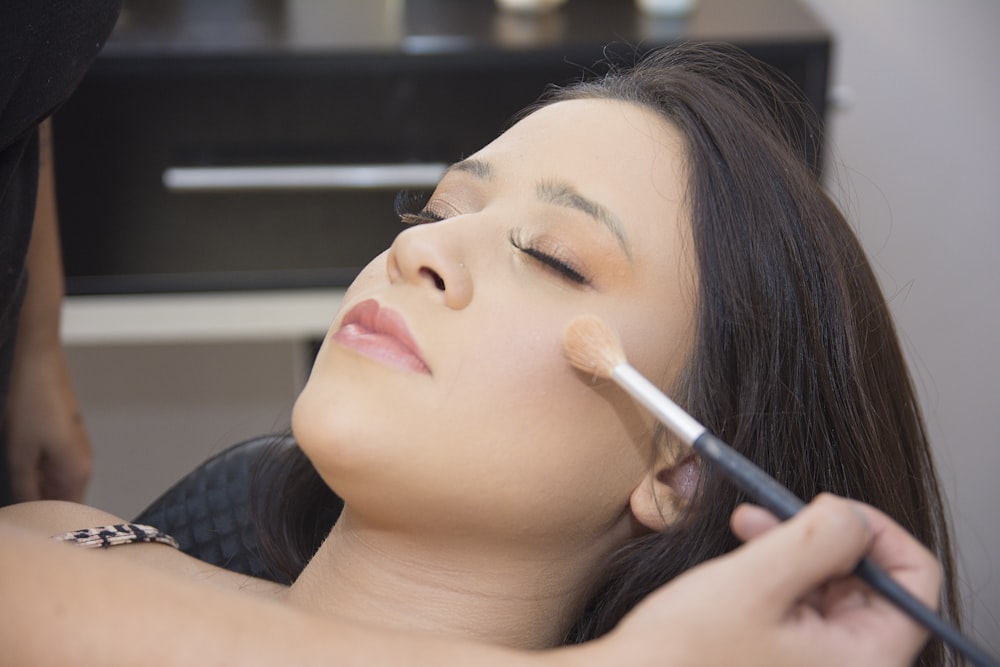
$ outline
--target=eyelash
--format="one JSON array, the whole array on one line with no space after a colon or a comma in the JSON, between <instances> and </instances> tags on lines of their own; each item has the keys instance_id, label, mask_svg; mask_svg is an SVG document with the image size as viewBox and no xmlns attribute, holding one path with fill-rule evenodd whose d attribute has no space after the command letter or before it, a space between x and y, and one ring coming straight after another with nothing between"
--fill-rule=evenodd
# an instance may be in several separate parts
<instances>
[{"instance_id":1,"label":"eyelash","mask_svg":"<svg viewBox=\"0 0 1000 667\"><path fill-rule=\"evenodd\" d=\"M515 229L510 232L509 241L516 249L534 259L572 283L583 286L590 286L590 280L587 276L568 261L550 253L529 242L525 243L520 236L520 230Z\"/></svg>"},{"instance_id":2,"label":"eyelash","mask_svg":"<svg viewBox=\"0 0 1000 667\"><path fill-rule=\"evenodd\" d=\"M422 224L443 220L445 216L434 213L424 208L427 196L403 190L397 193L394 203L394 210L401 222L407 225Z\"/></svg>"},{"instance_id":3,"label":"eyelash","mask_svg":"<svg viewBox=\"0 0 1000 667\"><path fill-rule=\"evenodd\" d=\"M446 217L425 210L418 213L407 212L399 213L400 221L407 225L415 225L424 224L442 221Z\"/></svg>"},{"instance_id":4,"label":"eyelash","mask_svg":"<svg viewBox=\"0 0 1000 667\"><path fill-rule=\"evenodd\" d=\"M527 255L569 282L582 286L587 286L591 284L588 277L571 263L544 250L530 242L523 241L521 237L521 230L515 229L508 234L509 241L515 249ZM434 223L447 217L424 208L418 212L405 211L405 203L401 198L397 198L396 207L396 212L402 222L408 225Z\"/></svg>"}]
</instances>

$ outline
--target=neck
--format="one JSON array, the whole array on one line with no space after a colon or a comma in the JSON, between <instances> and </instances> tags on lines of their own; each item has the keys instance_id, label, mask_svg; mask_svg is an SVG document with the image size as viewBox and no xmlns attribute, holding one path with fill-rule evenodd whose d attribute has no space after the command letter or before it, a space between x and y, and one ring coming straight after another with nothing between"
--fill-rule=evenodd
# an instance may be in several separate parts
<instances>
[{"instance_id":1,"label":"neck","mask_svg":"<svg viewBox=\"0 0 1000 667\"><path fill-rule=\"evenodd\" d=\"M308 566L290 588L288 601L317 612L333 614L387 629L405 630L521 648L542 648L559 644L584 601L590 572L606 558L608 549L589 554L577 544L548 550L521 546L516 541L487 548L472 538L450 541L421 534L404 535L368 527L347 509Z\"/></svg>"}]
</instances>

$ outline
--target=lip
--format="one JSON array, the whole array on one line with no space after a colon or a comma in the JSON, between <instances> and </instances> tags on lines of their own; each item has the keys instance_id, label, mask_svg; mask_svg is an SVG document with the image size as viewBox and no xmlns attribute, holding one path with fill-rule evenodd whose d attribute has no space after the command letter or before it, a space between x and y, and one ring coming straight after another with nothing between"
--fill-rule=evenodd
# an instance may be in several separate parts
<instances>
[{"instance_id":1,"label":"lip","mask_svg":"<svg viewBox=\"0 0 1000 667\"><path fill-rule=\"evenodd\" d=\"M400 314L393 310L380 304L375 299L367 299L352 307L344 317L338 329L332 337L336 342L367 357L391 367L418 373L432 374L404 320Z\"/></svg>"}]
</instances>

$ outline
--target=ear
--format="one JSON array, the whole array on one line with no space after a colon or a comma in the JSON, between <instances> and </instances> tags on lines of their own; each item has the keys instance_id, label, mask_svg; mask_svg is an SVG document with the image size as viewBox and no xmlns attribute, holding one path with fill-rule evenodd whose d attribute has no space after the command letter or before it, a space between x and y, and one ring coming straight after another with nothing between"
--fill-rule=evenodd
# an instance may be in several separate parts
<instances>
[{"instance_id":1,"label":"ear","mask_svg":"<svg viewBox=\"0 0 1000 667\"><path fill-rule=\"evenodd\" d=\"M630 498L630 507L633 514L640 523L651 531L659 531L669 526L680 511L693 495L699 478L698 458L691 454L677 460L668 462L660 458L649 474L634 490Z\"/></svg>"}]
</instances>

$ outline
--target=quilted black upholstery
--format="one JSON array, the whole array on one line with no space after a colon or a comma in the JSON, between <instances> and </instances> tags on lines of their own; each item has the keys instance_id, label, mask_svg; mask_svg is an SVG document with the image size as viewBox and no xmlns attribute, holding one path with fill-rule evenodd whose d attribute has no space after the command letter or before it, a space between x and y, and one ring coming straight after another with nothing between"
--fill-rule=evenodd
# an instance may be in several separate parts
<instances>
[{"instance_id":1,"label":"quilted black upholstery","mask_svg":"<svg viewBox=\"0 0 1000 667\"><path fill-rule=\"evenodd\" d=\"M291 437L268 435L238 443L209 459L179 481L144 510L134 521L157 527L177 539L182 551L202 560L230 570L254 576L274 579L261 557L261 550L251 515L251 487L258 458L269 446L292 447L295 443Z\"/></svg>"}]
</instances>

